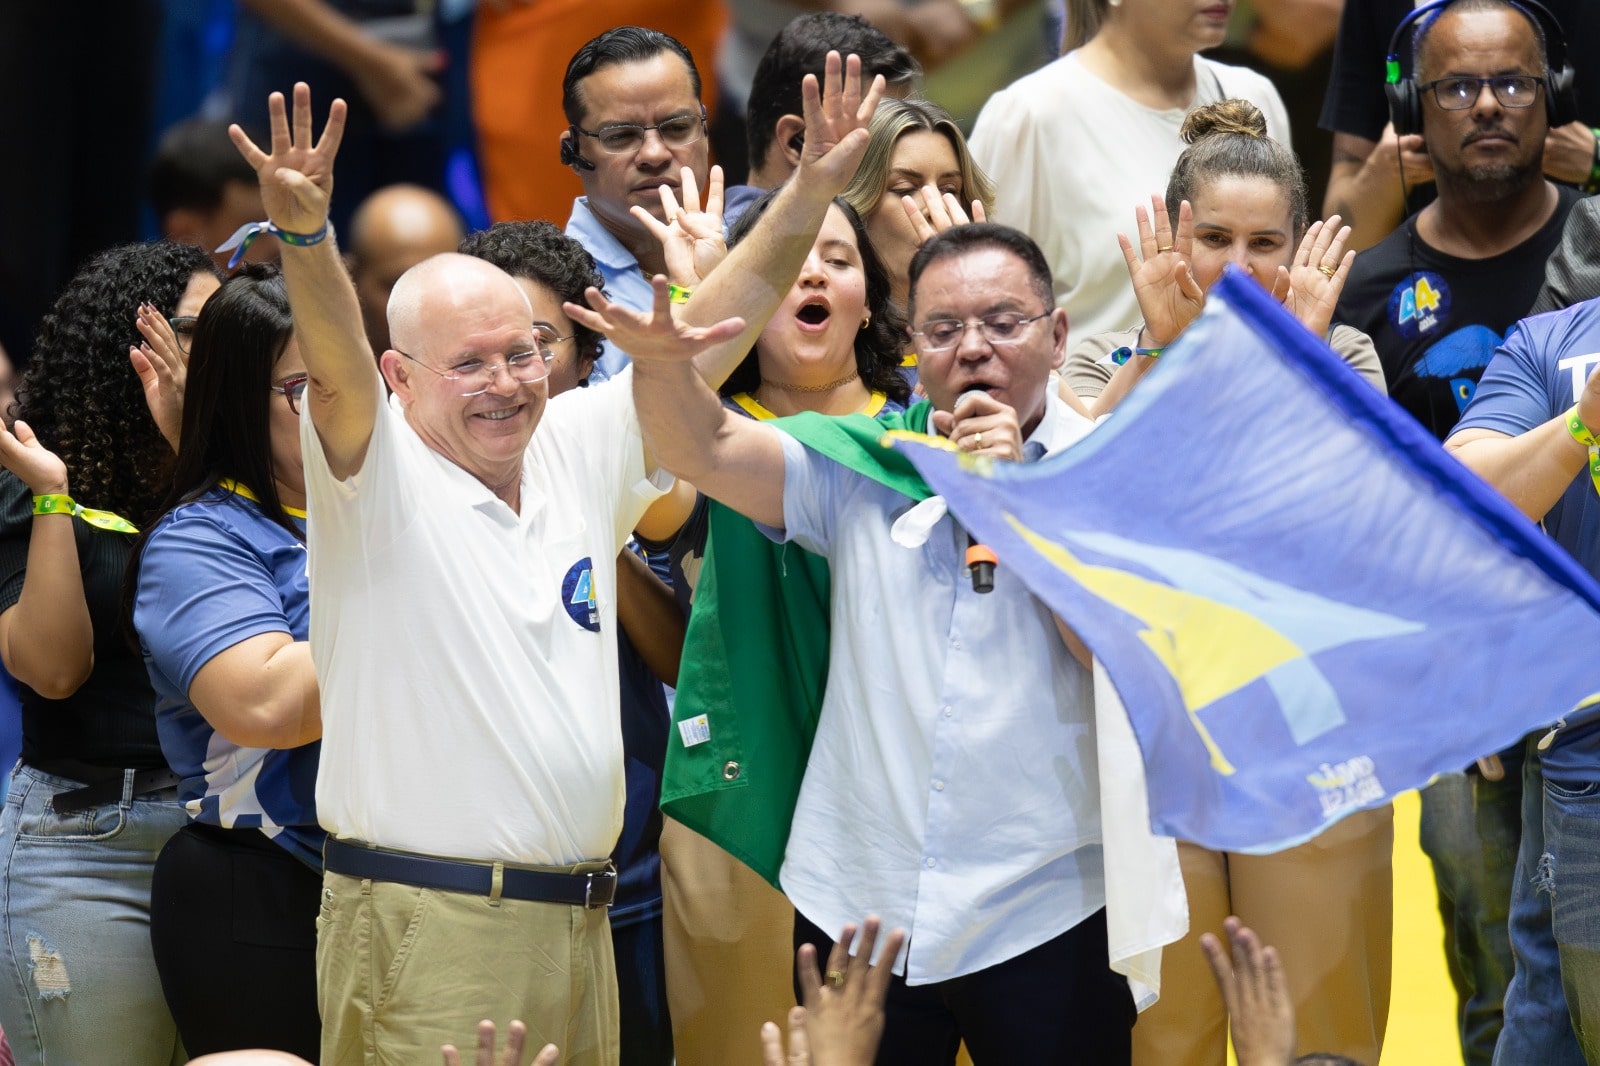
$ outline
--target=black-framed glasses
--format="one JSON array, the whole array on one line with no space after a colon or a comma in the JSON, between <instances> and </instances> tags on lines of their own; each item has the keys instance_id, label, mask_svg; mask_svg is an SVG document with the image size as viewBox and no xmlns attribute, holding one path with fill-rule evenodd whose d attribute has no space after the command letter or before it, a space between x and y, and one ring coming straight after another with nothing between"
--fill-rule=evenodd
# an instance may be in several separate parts
<instances>
[{"instance_id":1,"label":"black-framed glasses","mask_svg":"<svg viewBox=\"0 0 1600 1066\"><path fill-rule=\"evenodd\" d=\"M1446 110L1465 110L1475 105L1484 85L1489 86L1495 98L1502 107L1513 109L1531 107L1536 101L1543 78L1530 75L1497 75L1488 77L1456 76L1438 79L1421 85L1418 89L1431 89L1440 108Z\"/></svg>"},{"instance_id":2,"label":"black-framed glasses","mask_svg":"<svg viewBox=\"0 0 1600 1066\"><path fill-rule=\"evenodd\" d=\"M168 319L179 347L184 354L189 354L193 335L197 321L197 316L178 316Z\"/></svg>"},{"instance_id":3,"label":"black-framed glasses","mask_svg":"<svg viewBox=\"0 0 1600 1066\"><path fill-rule=\"evenodd\" d=\"M309 381L308 375L301 374L289 377L269 387L270 391L284 396L291 410L295 415L299 415L301 402Z\"/></svg>"},{"instance_id":4,"label":"black-framed glasses","mask_svg":"<svg viewBox=\"0 0 1600 1066\"><path fill-rule=\"evenodd\" d=\"M680 148L701 140L706 134L707 113L703 106L699 115L683 115L671 117L653 125L618 124L605 126L598 130L587 130L575 124L570 128L576 133L595 139L604 152L615 155L630 154L639 150L644 144L648 131L656 131L667 148Z\"/></svg>"},{"instance_id":5,"label":"black-framed glasses","mask_svg":"<svg viewBox=\"0 0 1600 1066\"><path fill-rule=\"evenodd\" d=\"M924 322L914 335L922 339L918 349L925 352L939 352L958 346L968 326L976 322L985 340L992 346L1003 346L1020 342L1028 326L1032 323L1049 316L1051 308L1032 316L1027 316L1020 312L995 312L973 320L937 319Z\"/></svg>"},{"instance_id":6,"label":"black-framed glasses","mask_svg":"<svg viewBox=\"0 0 1600 1066\"><path fill-rule=\"evenodd\" d=\"M395 349L398 354L434 374L457 385L461 396L472 397L485 393L493 386L499 372L504 371L517 384L534 384L547 378L555 354L545 347L533 350L509 353L498 363L475 358L464 360L445 370L440 370L405 352Z\"/></svg>"}]
</instances>

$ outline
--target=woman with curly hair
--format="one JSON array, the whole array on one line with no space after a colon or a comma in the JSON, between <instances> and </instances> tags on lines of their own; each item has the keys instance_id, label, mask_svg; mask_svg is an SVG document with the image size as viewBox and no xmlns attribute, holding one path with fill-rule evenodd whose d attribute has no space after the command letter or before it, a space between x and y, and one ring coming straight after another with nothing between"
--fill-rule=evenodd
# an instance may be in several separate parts
<instances>
[{"instance_id":1,"label":"woman with curly hair","mask_svg":"<svg viewBox=\"0 0 1600 1066\"><path fill-rule=\"evenodd\" d=\"M4 879L0 1017L19 1064L66 1062L161 1066L186 1059L160 989L149 942L150 877L157 852L186 819L156 734L154 697L142 662L119 627L122 581L138 526L152 518L167 486L181 403L181 369L164 355L179 348L167 320L194 316L220 282L209 257L200 249L163 242L116 247L87 262L43 320L31 367L22 380L15 431L0 433L0 659L22 686L23 747L0 823L0 876Z\"/></svg>"}]
</instances>

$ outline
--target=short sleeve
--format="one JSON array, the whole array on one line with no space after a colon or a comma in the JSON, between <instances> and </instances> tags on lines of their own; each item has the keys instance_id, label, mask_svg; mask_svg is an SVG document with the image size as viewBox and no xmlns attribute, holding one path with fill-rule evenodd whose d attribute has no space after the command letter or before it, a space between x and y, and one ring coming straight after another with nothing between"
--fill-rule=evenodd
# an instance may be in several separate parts
<instances>
[{"instance_id":1,"label":"short sleeve","mask_svg":"<svg viewBox=\"0 0 1600 1066\"><path fill-rule=\"evenodd\" d=\"M1070 390L1077 396L1084 399L1093 399L1099 397L1115 373L1116 366L1110 359L1110 354L1118 348L1136 343L1139 326L1132 331L1120 331L1095 334L1080 341L1072 348L1062 369L1062 376Z\"/></svg>"},{"instance_id":2,"label":"short sleeve","mask_svg":"<svg viewBox=\"0 0 1600 1066\"><path fill-rule=\"evenodd\" d=\"M1387 384L1379 355L1371 338L1365 333L1351 326L1336 323L1329 332L1328 344L1341 359L1381 393L1387 395Z\"/></svg>"},{"instance_id":3,"label":"short sleeve","mask_svg":"<svg viewBox=\"0 0 1600 1066\"><path fill-rule=\"evenodd\" d=\"M1385 30L1380 26L1381 16L1394 5L1388 0L1349 0L1343 6L1335 45L1329 82L1318 124L1321 128L1336 133L1346 133L1376 142L1388 120L1387 103L1382 86L1385 78L1384 63L1388 37L1392 35L1394 22Z\"/></svg>"},{"instance_id":4,"label":"short sleeve","mask_svg":"<svg viewBox=\"0 0 1600 1066\"><path fill-rule=\"evenodd\" d=\"M186 509L157 529L147 541L140 566L134 620L152 666L186 694L199 670L220 652L251 637L265 633L293 633L271 572L259 554L230 530L214 522L199 506Z\"/></svg>"}]
</instances>

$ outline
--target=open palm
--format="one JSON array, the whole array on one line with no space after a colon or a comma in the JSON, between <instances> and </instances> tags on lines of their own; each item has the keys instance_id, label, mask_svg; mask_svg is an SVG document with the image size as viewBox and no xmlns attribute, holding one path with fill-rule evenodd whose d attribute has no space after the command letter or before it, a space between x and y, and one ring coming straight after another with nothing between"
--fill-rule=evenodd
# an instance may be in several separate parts
<instances>
[{"instance_id":1,"label":"open palm","mask_svg":"<svg viewBox=\"0 0 1600 1066\"><path fill-rule=\"evenodd\" d=\"M1173 341L1204 308L1205 296L1190 268L1193 245L1192 211L1187 201L1181 202L1177 227L1173 230L1164 200L1152 195L1150 212L1142 206L1135 209L1139 238L1139 252L1125 235L1119 233L1118 237L1145 325L1145 332L1152 345L1161 346Z\"/></svg>"},{"instance_id":2,"label":"open palm","mask_svg":"<svg viewBox=\"0 0 1600 1066\"><path fill-rule=\"evenodd\" d=\"M262 151L236 123L228 128L231 140L256 172L268 217L279 229L292 233L309 234L319 231L325 224L333 187L333 166L346 121L346 105L342 99L333 100L322 136L313 143L311 99L309 86L302 82L294 85L292 131L283 95L275 92L268 98L271 154Z\"/></svg>"}]
</instances>

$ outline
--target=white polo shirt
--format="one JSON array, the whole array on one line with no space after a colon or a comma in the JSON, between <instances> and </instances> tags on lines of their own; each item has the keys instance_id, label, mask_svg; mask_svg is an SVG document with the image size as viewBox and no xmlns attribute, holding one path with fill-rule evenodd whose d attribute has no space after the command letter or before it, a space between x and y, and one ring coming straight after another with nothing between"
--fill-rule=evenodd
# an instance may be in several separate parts
<instances>
[{"instance_id":1,"label":"white polo shirt","mask_svg":"<svg viewBox=\"0 0 1600 1066\"><path fill-rule=\"evenodd\" d=\"M611 383L570 392L549 402L524 457L519 515L470 474L429 448L411 429L396 399L381 406L361 471L342 482L333 477L309 416L300 424L309 514L310 643L319 678L324 731L315 798L321 824L338 838L444 857L552 865L604 858L611 852L622 824L624 793L616 652L615 559L631 529L671 475L647 478L628 372Z\"/></svg>"}]
</instances>

